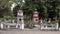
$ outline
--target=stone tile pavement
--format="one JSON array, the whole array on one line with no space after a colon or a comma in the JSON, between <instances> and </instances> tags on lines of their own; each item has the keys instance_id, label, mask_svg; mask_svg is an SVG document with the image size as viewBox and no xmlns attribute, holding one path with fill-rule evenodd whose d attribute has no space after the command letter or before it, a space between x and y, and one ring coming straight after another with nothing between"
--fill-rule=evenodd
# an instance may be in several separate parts
<instances>
[{"instance_id":1,"label":"stone tile pavement","mask_svg":"<svg viewBox=\"0 0 60 34\"><path fill-rule=\"evenodd\" d=\"M25 28L24 30L16 29L12 29L0 30L0 34L60 34L60 31L42 31L38 29L31 29Z\"/></svg>"},{"instance_id":2,"label":"stone tile pavement","mask_svg":"<svg viewBox=\"0 0 60 34\"><path fill-rule=\"evenodd\" d=\"M42 31L41 32L40 27L37 27L32 29L26 28L24 30L18 29L10 29L0 30L0 34L60 34L60 31Z\"/></svg>"}]
</instances>

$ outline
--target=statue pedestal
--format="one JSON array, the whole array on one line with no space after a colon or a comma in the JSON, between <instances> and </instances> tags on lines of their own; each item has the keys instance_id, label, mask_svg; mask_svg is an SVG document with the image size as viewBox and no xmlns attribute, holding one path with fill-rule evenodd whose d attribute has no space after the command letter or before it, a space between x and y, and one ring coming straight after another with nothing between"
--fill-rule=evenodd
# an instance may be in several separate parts
<instances>
[{"instance_id":1,"label":"statue pedestal","mask_svg":"<svg viewBox=\"0 0 60 34\"><path fill-rule=\"evenodd\" d=\"M24 24L20 24L20 29L24 30L22 29L24 29Z\"/></svg>"}]
</instances>

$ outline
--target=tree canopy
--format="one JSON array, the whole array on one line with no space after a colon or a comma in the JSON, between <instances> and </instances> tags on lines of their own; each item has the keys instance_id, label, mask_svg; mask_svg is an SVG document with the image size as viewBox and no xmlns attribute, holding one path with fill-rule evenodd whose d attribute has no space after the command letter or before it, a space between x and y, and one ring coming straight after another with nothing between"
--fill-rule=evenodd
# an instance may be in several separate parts
<instances>
[{"instance_id":1,"label":"tree canopy","mask_svg":"<svg viewBox=\"0 0 60 34\"><path fill-rule=\"evenodd\" d=\"M60 8L59 7L60 7L60 0L25 0L25 3L22 2L22 0L0 0L0 15L3 15L3 16L7 14L8 15L11 14L11 11L10 8L11 8L11 5L14 2L18 4L14 9L14 12L15 12L14 15L18 9L23 9L24 13L27 15L32 14L35 9L37 9L38 12L39 12L39 16L40 16L40 18L53 18L54 17L57 16L57 17L60 17L59 15L60 15ZM12 2L9 2L9 1L12 1ZM19 3L19 4L18 3ZM22 6L22 7L21 7ZM4 13L4 14L3 14Z\"/></svg>"},{"instance_id":2,"label":"tree canopy","mask_svg":"<svg viewBox=\"0 0 60 34\"><path fill-rule=\"evenodd\" d=\"M40 18L51 18L52 19L54 17L58 16L60 9L60 8L57 7L60 7L60 0L25 0L25 3L23 7L22 7L25 13L27 14L32 13L36 8L39 13Z\"/></svg>"}]
</instances>

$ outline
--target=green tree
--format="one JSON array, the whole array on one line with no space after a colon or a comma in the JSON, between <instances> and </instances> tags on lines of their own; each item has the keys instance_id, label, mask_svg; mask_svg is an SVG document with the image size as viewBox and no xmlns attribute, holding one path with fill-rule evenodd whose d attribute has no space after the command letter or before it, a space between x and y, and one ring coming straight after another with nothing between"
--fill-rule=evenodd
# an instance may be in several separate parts
<instances>
[{"instance_id":1,"label":"green tree","mask_svg":"<svg viewBox=\"0 0 60 34\"><path fill-rule=\"evenodd\" d=\"M6 16L10 15L8 16L11 16L11 12L10 8L12 3L9 3L9 1L14 1L12 0L0 0L0 14L1 16L0 17Z\"/></svg>"},{"instance_id":2,"label":"green tree","mask_svg":"<svg viewBox=\"0 0 60 34\"><path fill-rule=\"evenodd\" d=\"M50 17L51 18L55 17L58 13L57 8L56 8L60 3L59 1L60 1L60 0L29 0L25 0L25 5L23 7L24 12L27 14L31 13L35 10L33 9L37 9L40 13L40 18L45 18Z\"/></svg>"}]
</instances>

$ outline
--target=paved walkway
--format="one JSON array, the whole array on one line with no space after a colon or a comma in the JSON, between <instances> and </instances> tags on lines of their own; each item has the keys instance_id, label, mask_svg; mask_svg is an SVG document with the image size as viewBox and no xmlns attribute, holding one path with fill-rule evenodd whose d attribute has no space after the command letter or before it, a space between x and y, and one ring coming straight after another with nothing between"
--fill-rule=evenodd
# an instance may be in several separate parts
<instances>
[{"instance_id":1,"label":"paved walkway","mask_svg":"<svg viewBox=\"0 0 60 34\"><path fill-rule=\"evenodd\" d=\"M16 29L12 29L0 30L0 34L60 34L60 31L42 31L41 32L40 27L37 27L32 29L26 28L24 30Z\"/></svg>"},{"instance_id":2,"label":"paved walkway","mask_svg":"<svg viewBox=\"0 0 60 34\"><path fill-rule=\"evenodd\" d=\"M41 31L38 29L35 30L31 29L26 29L22 30L18 29L10 29L6 30L0 30L0 34L60 34L60 31Z\"/></svg>"}]
</instances>

